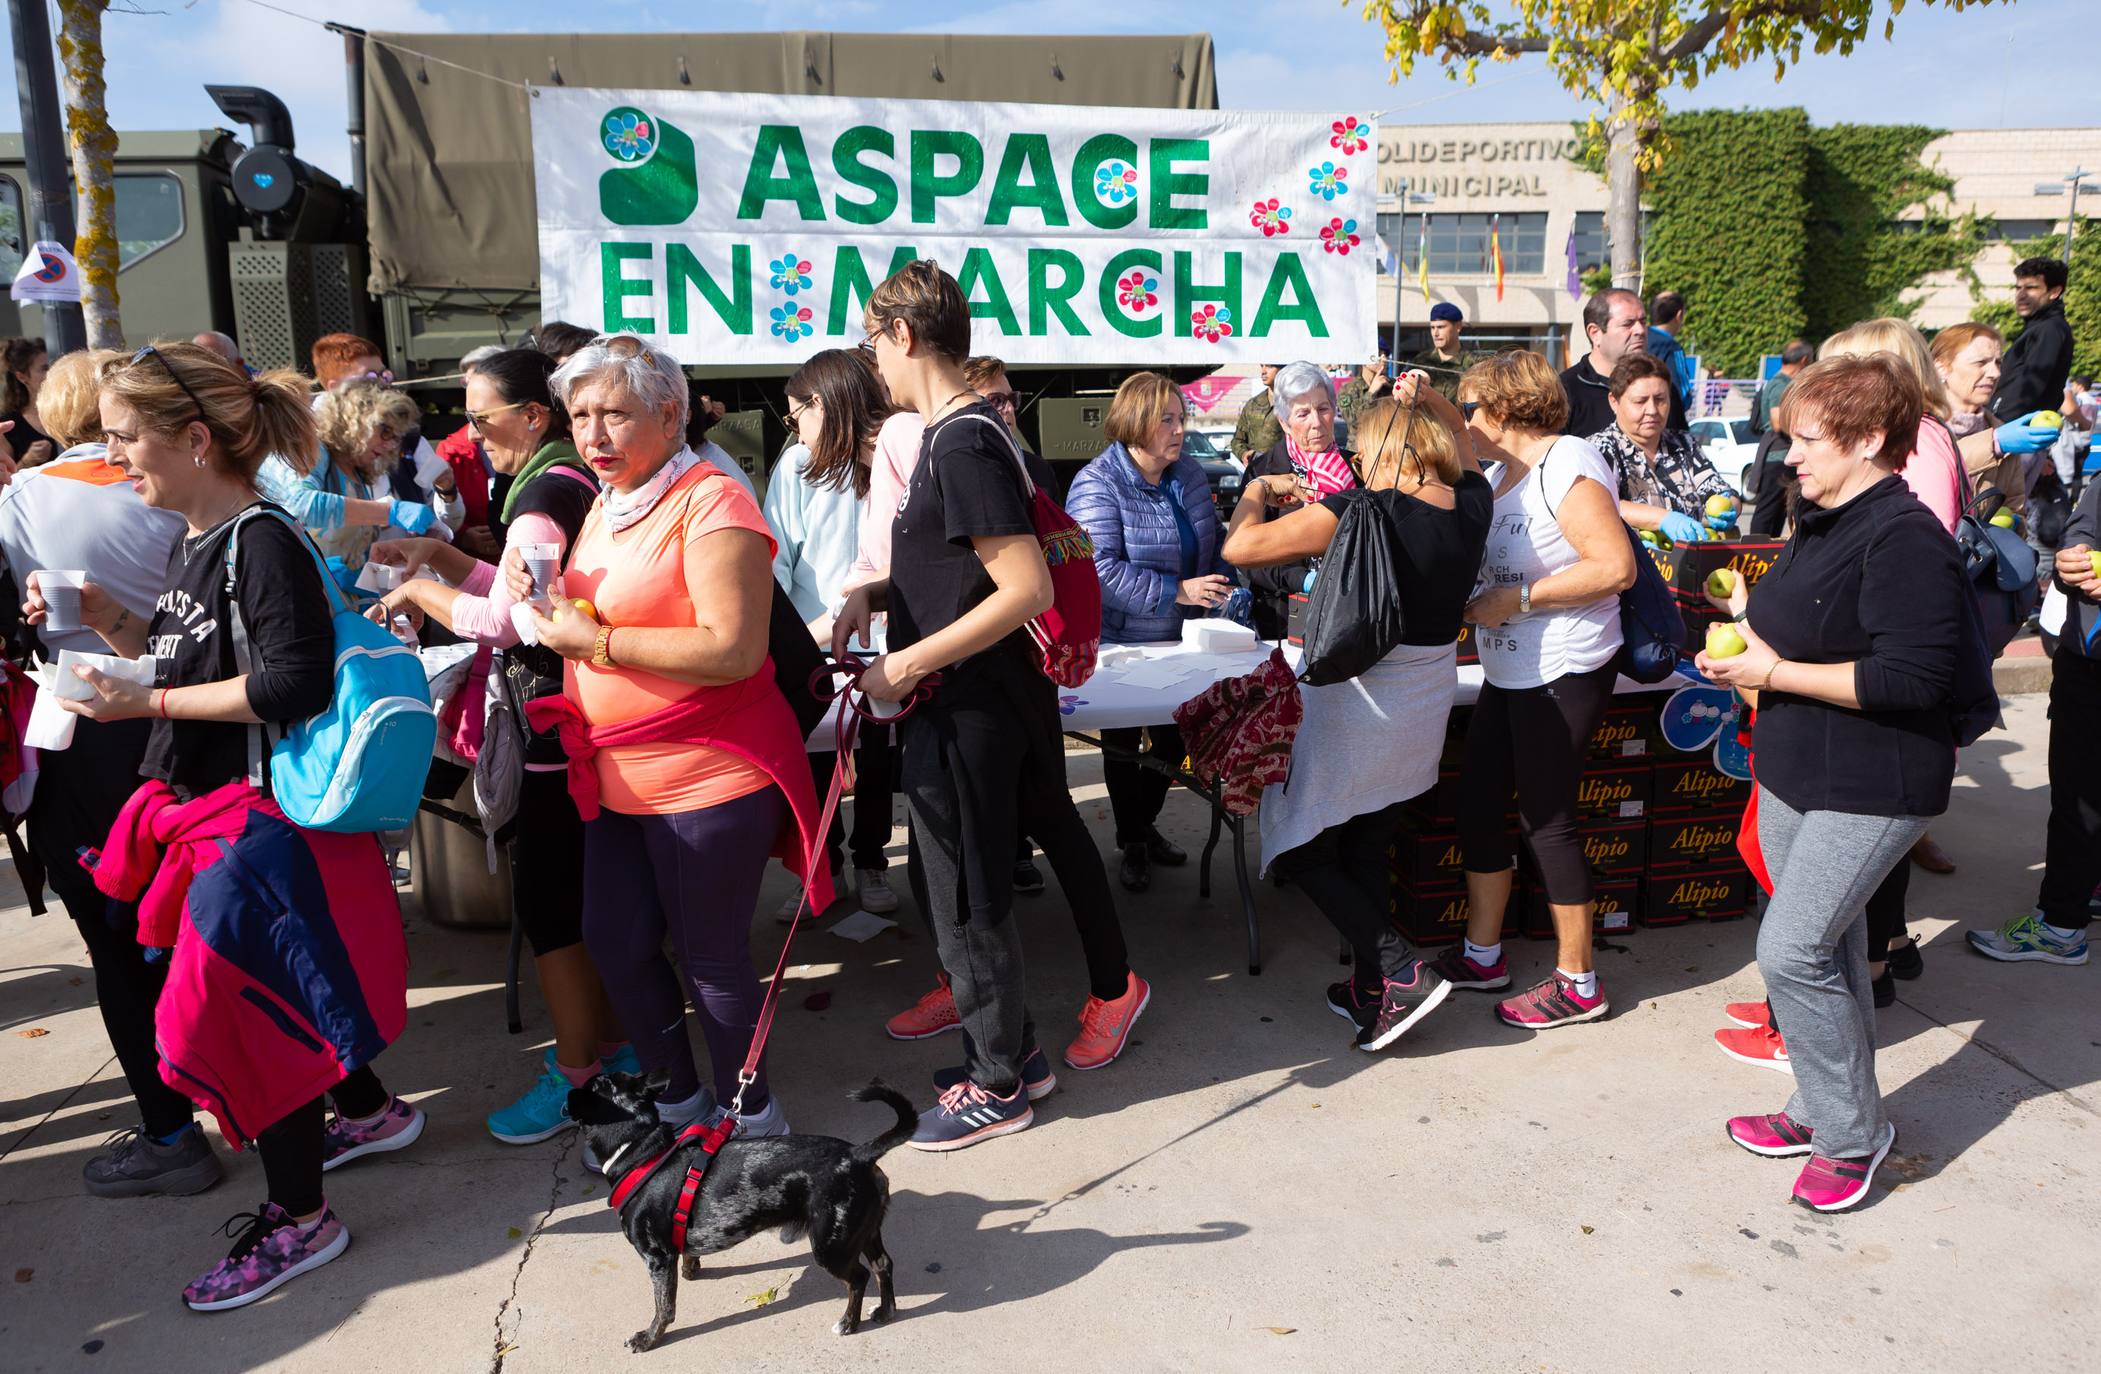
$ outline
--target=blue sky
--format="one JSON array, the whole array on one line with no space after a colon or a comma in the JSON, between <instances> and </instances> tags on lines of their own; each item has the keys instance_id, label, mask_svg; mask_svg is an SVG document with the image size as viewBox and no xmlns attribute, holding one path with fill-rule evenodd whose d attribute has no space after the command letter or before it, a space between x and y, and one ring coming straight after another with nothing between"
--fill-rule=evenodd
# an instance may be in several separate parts
<instances>
[{"instance_id":1,"label":"blue sky","mask_svg":"<svg viewBox=\"0 0 2101 1374\"><path fill-rule=\"evenodd\" d=\"M1361 18L1361 6L1320 0L1216 0L1202 7L1133 0L1075 0L964 6L945 0L920 0L908 9L871 0L829 0L798 6L717 2L700 22L693 6L653 0L615 0L589 7L532 0L270 0L314 17L392 31L573 32L582 22L599 31L723 31L785 28L1001 33L1211 32L1218 48L1220 104L1233 108L1330 109L1339 103L1389 111L1385 124L1573 118L1587 110L1534 58L1482 70L1480 87L1468 91L1433 71L1389 87L1379 30ZM1869 42L1849 58L1809 57L1776 85L1769 71L1729 73L1673 98L1673 108L1802 105L1820 122L1916 122L1946 128L2069 127L2101 123L2094 78L2093 0L2026 0L1953 15L1913 1L1898 18L1895 40ZM303 155L340 175L347 171L341 40L314 25L235 0L119 0L151 13L111 13L105 22L111 113L118 128L205 128L226 123L202 91L203 82L264 85L291 107ZM0 66L0 128L20 128L12 62Z\"/></svg>"}]
</instances>

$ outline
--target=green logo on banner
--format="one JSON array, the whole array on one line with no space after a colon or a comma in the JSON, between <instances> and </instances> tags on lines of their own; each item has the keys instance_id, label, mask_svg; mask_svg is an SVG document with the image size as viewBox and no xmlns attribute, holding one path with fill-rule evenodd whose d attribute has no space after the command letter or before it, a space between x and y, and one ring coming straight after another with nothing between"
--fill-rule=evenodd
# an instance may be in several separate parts
<instances>
[{"instance_id":1,"label":"green logo on banner","mask_svg":"<svg viewBox=\"0 0 2101 1374\"><path fill-rule=\"evenodd\" d=\"M696 153L692 140L673 125L633 107L615 107L604 116L600 128L601 144L617 166L601 175L599 186L600 211L609 222L627 227L676 225L685 222L698 204Z\"/></svg>"}]
</instances>

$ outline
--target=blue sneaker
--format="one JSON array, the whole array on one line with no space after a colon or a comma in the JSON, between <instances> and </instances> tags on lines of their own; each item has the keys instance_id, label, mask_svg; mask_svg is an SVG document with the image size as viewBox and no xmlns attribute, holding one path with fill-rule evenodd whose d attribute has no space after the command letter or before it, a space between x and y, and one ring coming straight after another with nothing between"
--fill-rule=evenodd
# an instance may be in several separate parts
<instances>
[{"instance_id":1,"label":"blue sneaker","mask_svg":"<svg viewBox=\"0 0 2101 1374\"><path fill-rule=\"evenodd\" d=\"M966 1077L944 1091L936 1106L923 1113L910 1146L922 1151L941 1152L961 1149L992 1138L1025 1130L1033 1121L1033 1111L1024 1088L1018 1083L1010 1096L999 1098Z\"/></svg>"},{"instance_id":2,"label":"blue sneaker","mask_svg":"<svg viewBox=\"0 0 2101 1374\"><path fill-rule=\"evenodd\" d=\"M1047 1057L1040 1049L1032 1047L1021 1067L1021 1080L1030 1102L1038 1101L1049 1095L1058 1084ZM968 1077L967 1069L956 1067L936 1071L932 1076L935 1085L943 1094Z\"/></svg>"},{"instance_id":3,"label":"blue sneaker","mask_svg":"<svg viewBox=\"0 0 2101 1374\"><path fill-rule=\"evenodd\" d=\"M1967 941L1976 952L1996 960L2013 962L2032 961L2074 966L2087 964L2089 955L2086 932L2082 930L2065 935L2055 934L2036 914L2015 918L1996 931L1966 931Z\"/></svg>"},{"instance_id":4,"label":"blue sneaker","mask_svg":"<svg viewBox=\"0 0 2101 1374\"><path fill-rule=\"evenodd\" d=\"M631 1044L624 1044L617 1052L610 1056L603 1057L601 1062L602 1070L607 1073L620 1073L639 1075L642 1071L638 1056ZM552 1067L552 1049L548 1055L548 1065Z\"/></svg>"},{"instance_id":5,"label":"blue sneaker","mask_svg":"<svg viewBox=\"0 0 2101 1374\"><path fill-rule=\"evenodd\" d=\"M551 1049L540 1073L522 1096L511 1104L487 1116L484 1121L492 1136L504 1144L527 1145L547 1140L574 1125L567 1111L567 1099L572 1084L555 1068Z\"/></svg>"}]
</instances>

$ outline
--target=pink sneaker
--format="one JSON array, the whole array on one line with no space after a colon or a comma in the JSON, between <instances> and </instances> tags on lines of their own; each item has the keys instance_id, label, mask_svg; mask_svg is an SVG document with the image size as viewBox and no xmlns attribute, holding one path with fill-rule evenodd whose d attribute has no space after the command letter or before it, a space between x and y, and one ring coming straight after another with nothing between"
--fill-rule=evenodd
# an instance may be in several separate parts
<instances>
[{"instance_id":1,"label":"pink sneaker","mask_svg":"<svg viewBox=\"0 0 2101 1374\"><path fill-rule=\"evenodd\" d=\"M1813 1155L1794 1185L1793 1200L1816 1211L1828 1213L1846 1210L1858 1205L1868 1197L1874 1174L1894 1145L1896 1130L1892 1122L1887 1127L1883 1141L1871 1155L1847 1159L1828 1158L1820 1154Z\"/></svg>"},{"instance_id":2,"label":"pink sneaker","mask_svg":"<svg viewBox=\"0 0 2101 1374\"><path fill-rule=\"evenodd\" d=\"M1427 965L1446 983L1456 990L1494 991L1510 987L1507 955L1491 965L1478 964L1465 954L1463 944L1450 946Z\"/></svg>"},{"instance_id":3,"label":"pink sneaker","mask_svg":"<svg viewBox=\"0 0 2101 1374\"><path fill-rule=\"evenodd\" d=\"M1723 1010L1724 1017L1738 1026L1747 1029L1757 1029L1771 1027L1771 1013L1769 1004L1763 1001L1726 1004Z\"/></svg>"},{"instance_id":4,"label":"pink sneaker","mask_svg":"<svg viewBox=\"0 0 2101 1374\"><path fill-rule=\"evenodd\" d=\"M1797 1123L1784 1113L1731 1118L1726 1124L1725 1132L1732 1141L1751 1153L1766 1157L1786 1157L1812 1153L1812 1128Z\"/></svg>"},{"instance_id":5,"label":"pink sneaker","mask_svg":"<svg viewBox=\"0 0 2101 1374\"><path fill-rule=\"evenodd\" d=\"M1723 1053L1738 1061L1792 1075L1793 1071L1783 1037L1769 1026L1754 1028L1725 1028L1714 1032L1714 1039Z\"/></svg>"},{"instance_id":6,"label":"pink sneaker","mask_svg":"<svg viewBox=\"0 0 2101 1374\"><path fill-rule=\"evenodd\" d=\"M182 1297L187 1306L196 1311L230 1310L257 1301L291 1279L329 1263L346 1249L351 1235L327 1207L312 1228L302 1228L273 1203L265 1202L259 1212L237 1216L225 1225L228 1232L236 1222L247 1220L250 1224L241 1232L227 1258L185 1287Z\"/></svg>"},{"instance_id":7,"label":"pink sneaker","mask_svg":"<svg viewBox=\"0 0 2101 1374\"><path fill-rule=\"evenodd\" d=\"M1600 986L1596 997L1585 998L1578 994L1574 983L1556 970L1550 977L1523 993L1498 1003L1495 1009L1496 1017L1507 1025L1529 1029L1546 1029L1601 1018L1609 1011L1609 1004Z\"/></svg>"},{"instance_id":8,"label":"pink sneaker","mask_svg":"<svg viewBox=\"0 0 2101 1374\"><path fill-rule=\"evenodd\" d=\"M397 1097L390 1096L387 1106L374 1120L362 1123L347 1119L338 1112L332 1113L325 1133L323 1169L327 1171L365 1155L403 1149L419 1138L425 1124L425 1116L419 1109Z\"/></svg>"}]
</instances>

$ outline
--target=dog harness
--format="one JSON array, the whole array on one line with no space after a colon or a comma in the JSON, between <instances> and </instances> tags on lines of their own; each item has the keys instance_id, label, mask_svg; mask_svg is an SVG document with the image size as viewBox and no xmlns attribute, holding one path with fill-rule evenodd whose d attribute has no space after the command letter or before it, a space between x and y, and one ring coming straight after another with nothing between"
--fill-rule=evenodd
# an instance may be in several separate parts
<instances>
[{"instance_id":1,"label":"dog harness","mask_svg":"<svg viewBox=\"0 0 2101 1374\"><path fill-rule=\"evenodd\" d=\"M686 1145L698 1142L703 1151L686 1172L674 1212L671 1239L674 1252L682 1252L696 1198L704 1175L721 1146L730 1139L736 1128L736 1116L726 1113L718 1122L708 1126L697 1122L685 1127L666 1150L638 1164L623 1175L608 1197L609 1206L619 1210L649 1178L675 1153Z\"/></svg>"}]
</instances>

